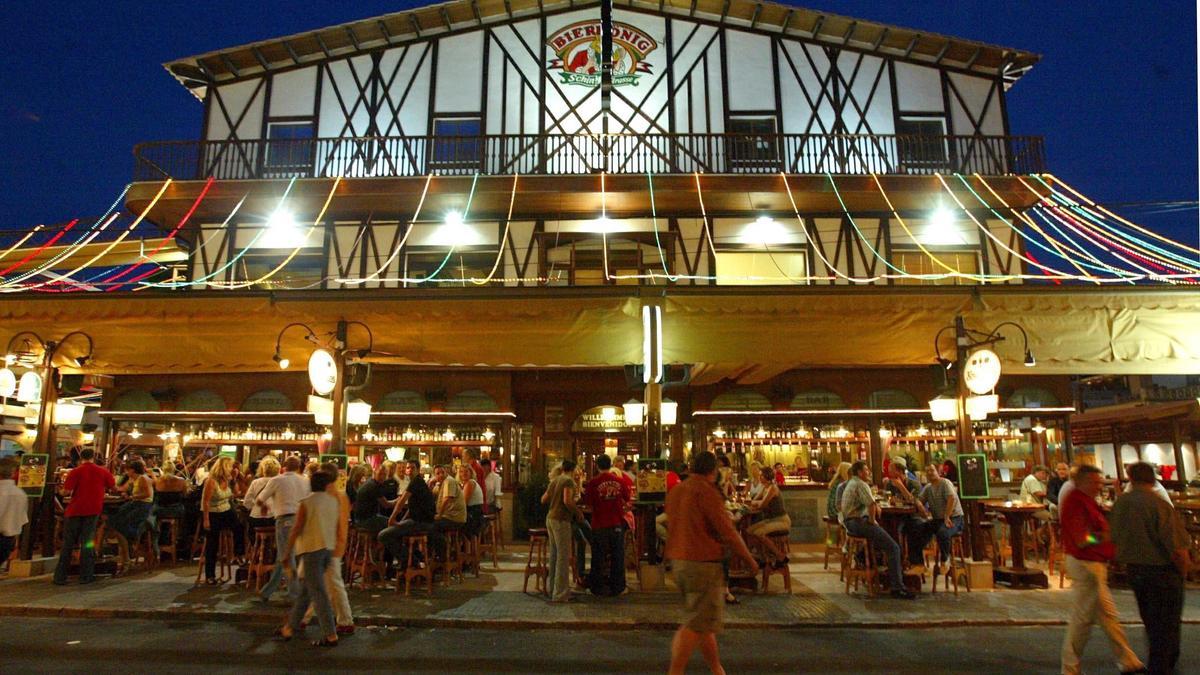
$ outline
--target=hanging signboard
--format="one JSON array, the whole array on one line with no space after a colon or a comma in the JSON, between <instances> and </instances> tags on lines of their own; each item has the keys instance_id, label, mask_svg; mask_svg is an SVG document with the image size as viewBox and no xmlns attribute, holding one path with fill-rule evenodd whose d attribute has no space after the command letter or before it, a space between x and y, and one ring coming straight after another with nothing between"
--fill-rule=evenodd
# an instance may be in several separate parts
<instances>
[{"instance_id":1,"label":"hanging signboard","mask_svg":"<svg viewBox=\"0 0 1200 675\"><path fill-rule=\"evenodd\" d=\"M317 394L324 396L330 394L336 386L337 378L337 367L335 357L328 349L317 349L311 355L308 362L308 373L311 386Z\"/></svg>"},{"instance_id":2,"label":"hanging signboard","mask_svg":"<svg viewBox=\"0 0 1200 675\"><path fill-rule=\"evenodd\" d=\"M1000 360L996 353L988 349L979 349L968 356L963 370L965 386L975 395L986 395L995 388L1001 374L1001 365Z\"/></svg>"},{"instance_id":3,"label":"hanging signboard","mask_svg":"<svg viewBox=\"0 0 1200 675\"><path fill-rule=\"evenodd\" d=\"M21 489L30 497L37 498L43 496L47 478L49 454L26 454L21 457L17 487Z\"/></svg>"}]
</instances>

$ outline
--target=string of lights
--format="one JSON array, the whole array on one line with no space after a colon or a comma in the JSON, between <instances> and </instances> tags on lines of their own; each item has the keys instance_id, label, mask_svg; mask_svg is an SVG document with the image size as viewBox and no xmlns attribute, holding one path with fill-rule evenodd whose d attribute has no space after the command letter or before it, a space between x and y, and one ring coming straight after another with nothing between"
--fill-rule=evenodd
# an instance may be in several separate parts
<instances>
[{"instance_id":1,"label":"string of lights","mask_svg":"<svg viewBox=\"0 0 1200 675\"><path fill-rule=\"evenodd\" d=\"M955 221L968 220L997 251L1043 273L995 274L957 269L912 230L875 173L871 176L892 218L914 246L941 272L916 274L881 252L871 241L843 195L836 178L827 172L826 177L860 249L884 266L881 273L851 274L830 258L818 243L805 249L818 259L823 273L790 274L767 239L759 243L780 276L723 273L719 280L803 284L822 282L869 284L895 280L935 281L955 278L981 283L1021 280L1075 281L1098 284L1150 281L1193 284L1200 282L1200 264L1183 255L1200 251L1134 224L1084 196L1051 174L1014 177L1036 198L1029 208L1013 207L983 176L972 174L994 202L961 174L952 174L961 190L956 192L944 175L934 174L953 203ZM107 213L81 233L74 230L79 221L74 219L0 273L0 292L58 292L140 290L207 285L214 288L238 289L251 287L312 288L331 280L348 285L368 283L438 284L553 283L546 275L498 276L515 213L519 176L514 174L506 217L497 251L486 274L467 276L465 267L457 278L441 276L461 244L462 233L447 228L448 252L432 274L414 279L406 274L384 277L386 271L403 253L414 228L410 225L378 269L363 276L321 275L317 280L294 286L274 279L306 246L336 197L341 178L336 177L318 213L289 254L270 270L254 279L212 281L259 244L260 238L272 232L271 221L216 270L196 279L160 282L145 281L163 267L152 258L188 224L215 183L209 178L180 220L150 253L142 253L136 262L115 266L101 262L102 272L85 279L72 278L100 262L142 223L172 183L168 179L133 223L86 262L63 274L52 273L55 267L101 235L120 215L112 213L130 190L128 185ZM648 280L652 283L692 280L716 281L717 274L673 274L663 246L652 171L647 173L650 218L661 272L653 270L631 274L615 273L610 258L608 236L614 231L607 215L607 174L601 174L600 215L594 231L600 233L604 280ZM693 174L701 221L699 239L678 237L678 241L704 241L714 261L718 254L713 222L707 211L699 172ZM1017 247L997 236L995 220L986 222L963 202L963 189L1025 245ZM77 239L47 260L11 278L3 278L37 257L72 232ZM464 211L447 214L444 225L465 225L478 185L479 174L474 175ZM785 172L780 174L794 218L806 236L810 236ZM9 257L46 228L39 224L0 254L0 261ZM228 229L250 194L244 195L205 242ZM434 179L428 174L411 223L418 222ZM1032 256L1035 248L1072 266L1073 273ZM284 213L295 179L291 179L275 212ZM24 282L40 275L47 278L31 283Z\"/></svg>"}]
</instances>

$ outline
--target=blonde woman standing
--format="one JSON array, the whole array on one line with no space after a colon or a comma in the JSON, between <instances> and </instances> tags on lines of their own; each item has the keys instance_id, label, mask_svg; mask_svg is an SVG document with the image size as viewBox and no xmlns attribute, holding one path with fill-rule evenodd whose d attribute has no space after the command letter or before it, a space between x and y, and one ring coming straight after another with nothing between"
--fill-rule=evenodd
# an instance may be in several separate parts
<instances>
[{"instance_id":1,"label":"blonde woman standing","mask_svg":"<svg viewBox=\"0 0 1200 675\"><path fill-rule=\"evenodd\" d=\"M233 533L236 555L240 557L244 550L243 531L239 524L233 509L233 459L229 457L219 457L213 464L205 481L201 499L202 525L205 532L205 577L207 585L217 585L215 574L221 531L228 530Z\"/></svg>"},{"instance_id":2,"label":"blonde woman standing","mask_svg":"<svg viewBox=\"0 0 1200 675\"><path fill-rule=\"evenodd\" d=\"M270 503L265 503L261 506L257 505L257 500L263 489L269 481L280 473L280 463L272 457L267 457L259 462L257 474L246 490L243 505L248 509L250 526L254 528L274 528L274 515Z\"/></svg>"}]
</instances>

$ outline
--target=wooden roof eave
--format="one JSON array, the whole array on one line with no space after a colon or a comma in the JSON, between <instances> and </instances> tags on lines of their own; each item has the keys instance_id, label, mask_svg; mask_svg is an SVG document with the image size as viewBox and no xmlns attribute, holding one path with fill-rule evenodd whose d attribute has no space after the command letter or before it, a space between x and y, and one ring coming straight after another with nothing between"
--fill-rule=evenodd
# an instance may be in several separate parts
<instances>
[{"instance_id":1,"label":"wooden roof eave","mask_svg":"<svg viewBox=\"0 0 1200 675\"><path fill-rule=\"evenodd\" d=\"M453 0L441 3L209 52L168 62L163 66L199 99L204 99L207 86L394 45L545 12L584 8L597 4L594 0ZM614 0L618 7L693 17L760 32L779 33L933 66L952 67L983 75L1003 77L1008 87L1040 60L1038 54L979 42L758 0Z\"/></svg>"},{"instance_id":2,"label":"wooden roof eave","mask_svg":"<svg viewBox=\"0 0 1200 675\"><path fill-rule=\"evenodd\" d=\"M1084 429L1088 427L1099 426L1124 425L1175 419L1182 421L1200 422L1200 400L1185 400L1177 402L1157 403L1142 403L1099 409L1073 415L1071 421L1073 429Z\"/></svg>"}]
</instances>

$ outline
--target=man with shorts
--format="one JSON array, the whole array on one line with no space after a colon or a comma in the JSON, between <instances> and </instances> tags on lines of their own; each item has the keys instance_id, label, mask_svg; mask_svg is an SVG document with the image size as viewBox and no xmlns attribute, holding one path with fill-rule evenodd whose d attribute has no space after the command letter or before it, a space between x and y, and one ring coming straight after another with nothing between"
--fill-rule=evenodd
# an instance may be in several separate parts
<instances>
[{"instance_id":1,"label":"man with shorts","mask_svg":"<svg viewBox=\"0 0 1200 675\"><path fill-rule=\"evenodd\" d=\"M676 675L684 673L691 656L698 646L713 675L723 675L725 671L720 663L716 634L722 630L725 584L722 563L724 556L723 544L744 560L754 576L758 573L758 565L735 528L731 518L724 506L724 497L716 485L717 463L714 453L704 451L692 455L690 476L668 493L666 505L669 527L665 555L671 562L674 579L684 597L688 618L675 634L672 644L672 654L669 674Z\"/></svg>"}]
</instances>

